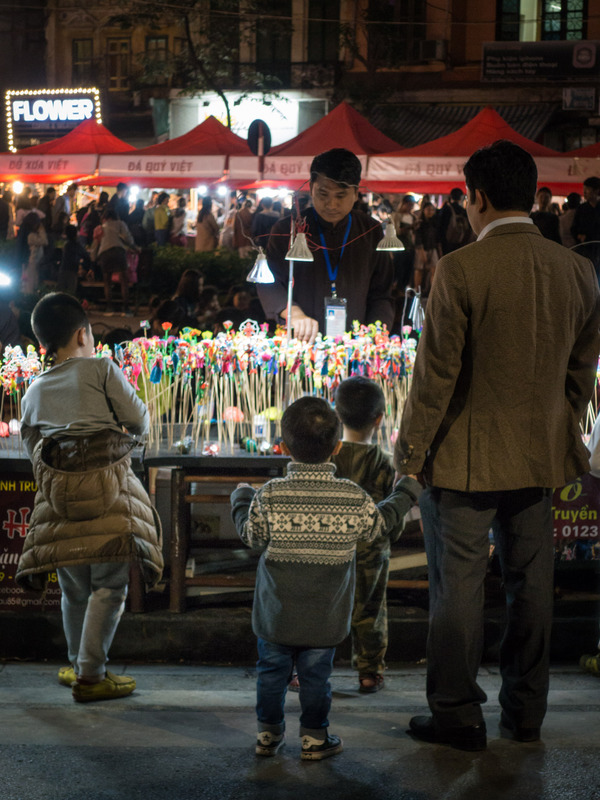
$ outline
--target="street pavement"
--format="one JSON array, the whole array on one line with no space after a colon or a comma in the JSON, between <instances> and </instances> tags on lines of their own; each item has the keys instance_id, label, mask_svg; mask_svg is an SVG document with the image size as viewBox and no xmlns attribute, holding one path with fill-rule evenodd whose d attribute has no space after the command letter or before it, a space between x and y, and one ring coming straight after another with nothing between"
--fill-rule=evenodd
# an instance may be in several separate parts
<instances>
[{"instance_id":1,"label":"street pavement","mask_svg":"<svg viewBox=\"0 0 600 800\"><path fill-rule=\"evenodd\" d=\"M0 665L0 800L272 800L448 800L600 800L600 678L587 675L574 666L553 667L548 711L541 743L521 744L499 736L498 671L494 665L482 669L479 680L489 699L484 711L488 728L488 750L476 754L418 742L405 733L410 716L426 712L424 692L425 672L423 665L393 667L387 671L385 690L371 696L357 693L355 674L348 668L336 667L332 679L334 697L329 729L344 739L344 753L321 762L301 762L298 730L299 696L289 693L286 704L287 744L274 759L255 757L254 669L241 667L111 664L114 672L134 675L140 687L129 698L92 704L74 704L69 689L56 683L58 664L5 662Z\"/></svg>"}]
</instances>

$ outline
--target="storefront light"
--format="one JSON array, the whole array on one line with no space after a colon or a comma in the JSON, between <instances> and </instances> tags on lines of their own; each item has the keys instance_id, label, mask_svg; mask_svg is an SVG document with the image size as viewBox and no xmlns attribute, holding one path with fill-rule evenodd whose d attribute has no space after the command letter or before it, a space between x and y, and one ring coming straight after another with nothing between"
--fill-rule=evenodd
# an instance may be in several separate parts
<instances>
[{"instance_id":1,"label":"storefront light","mask_svg":"<svg viewBox=\"0 0 600 800\"><path fill-rule=\"evenodd\" d=\"M24 187L24 184L20 181L15 181L12 186L12 190L16 195L20 195L23 191Z\"/></svg>"},{"instance_id":2,"label":"storefront light","mask_svg":"<svg viewBox=\"0 0 600 800\"><path fill-rule=\"evenodd\" d=\"M204 196L206 196L208 189L209 188L205 185L203 184L198 186L198 191L199 195Z\"/></svg>"},{"instance_id":3,"label":"storefront light","mask_svg":"<svg viewBox=\"0 0 600 800\"><path fill-rule=\"evenodd\" d=\"M227 187L224 185L220 185L217 189L217 194L222 197L226 196L226 195L228 191Z\"/></svg>"}]
</instances>

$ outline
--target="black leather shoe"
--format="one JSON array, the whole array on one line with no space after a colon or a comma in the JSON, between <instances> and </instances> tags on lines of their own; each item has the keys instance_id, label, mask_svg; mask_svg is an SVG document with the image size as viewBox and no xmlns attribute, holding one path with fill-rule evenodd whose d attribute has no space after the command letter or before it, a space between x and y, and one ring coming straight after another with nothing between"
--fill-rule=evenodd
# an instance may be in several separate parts
<instances>
[{"instance_id":1,"label":"black leather shoe","mask_svg":"<svg viewBox=\"0 0 600 800\"><path fill-rule=\"evenodd\" d=\"M511 734L513 738L517 741L525 743L539 741L541 737L541 727L527 727L519 726L512 722L505 712L502 710L500 723L500 727Z\"/></svg>"},{"instance_id":2,"label":"black leather shoe","mask_svg":"<svg viewBox=\"0 0 600 800\"><path fill-rule=\"evenodd\" d=\"M436 724L433 717L418 716L411 718L409 725L409 733L416 738L426 742L449 745L457 749L468 751L480 751L487 748L486 727L484 722L478 725L455 727L443 727Z\"/></svg>"}]
</instances>

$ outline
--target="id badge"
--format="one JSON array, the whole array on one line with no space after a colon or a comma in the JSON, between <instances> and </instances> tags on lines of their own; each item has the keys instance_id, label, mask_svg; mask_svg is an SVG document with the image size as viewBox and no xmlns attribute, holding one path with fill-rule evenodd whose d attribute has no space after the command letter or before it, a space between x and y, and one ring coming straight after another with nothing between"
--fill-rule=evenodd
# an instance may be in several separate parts
<instances>
[{"instance_id":1,"label":"id badge","mask_svg":"<svg viewBox=\"0 0 600 800\"><path fill-rule=\"evenodd\" d=\"M325 336L332 337L342 336L346 331L347 302L345 298L335 297L324 297L325 313Z\"/></svg>"}]
</instances>

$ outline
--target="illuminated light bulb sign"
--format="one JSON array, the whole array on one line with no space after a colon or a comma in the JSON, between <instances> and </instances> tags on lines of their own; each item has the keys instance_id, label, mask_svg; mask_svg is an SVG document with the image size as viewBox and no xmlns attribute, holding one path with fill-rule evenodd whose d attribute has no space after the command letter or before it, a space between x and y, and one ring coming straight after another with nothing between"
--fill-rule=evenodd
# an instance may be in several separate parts
<instances>
[{"instance_id":1,"label":"illuminated light bulb sign","mask_svg":"<svg viewBox=\"0 0 600 800\"><path fill-rule=\"evenodd\" d=\"M101 124L100 92L96 87L26 90L10 90L5 93L5 110L8 138L8 149L14 152L17 148L31 144L32 140L46 141L66 133L84 120L94 118Z\"/></svg>"},{"instance_id":2,"label":"illuminated light bulb sign","mask_svg":"<svg viewBox=\"0 0 600 800\"><path fill-rule=\"evenodd\" d=\"M94 107L94 103L89 99L46 100L13 100L12 105L12 115L14 123L23 120L27 122L52 120L69 121L81 121L92 118Z\"/></svg>"}]
</instances>

